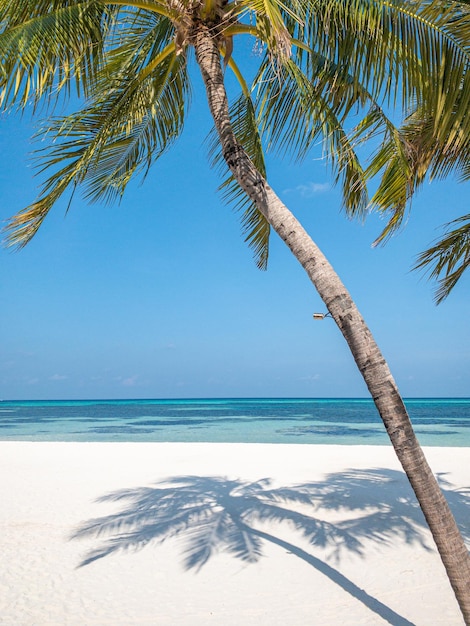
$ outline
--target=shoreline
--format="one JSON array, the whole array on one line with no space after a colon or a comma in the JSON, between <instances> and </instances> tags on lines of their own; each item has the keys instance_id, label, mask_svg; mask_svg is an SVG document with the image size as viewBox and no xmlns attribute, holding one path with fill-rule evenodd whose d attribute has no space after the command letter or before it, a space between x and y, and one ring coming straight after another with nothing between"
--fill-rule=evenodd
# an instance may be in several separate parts
<instances>
[{"instance_id":1,"label":"shoreline","mask_svg":"<svg viewBox=\"0 0 470 626\"><path fill-rule=\"evenodd\" d=\"M93 625L139 626L143 624L197 626L209 623L237 626L374 625L393 624L397 626L460 625L464 623L418 506L391 446L361 445L111 442L52 442L0 441L0 546L0 623L8 626ZM445 492L466 537L470 540L470 469L468 448L424 447L425 453Z\"/></svg>"}]
</instances>

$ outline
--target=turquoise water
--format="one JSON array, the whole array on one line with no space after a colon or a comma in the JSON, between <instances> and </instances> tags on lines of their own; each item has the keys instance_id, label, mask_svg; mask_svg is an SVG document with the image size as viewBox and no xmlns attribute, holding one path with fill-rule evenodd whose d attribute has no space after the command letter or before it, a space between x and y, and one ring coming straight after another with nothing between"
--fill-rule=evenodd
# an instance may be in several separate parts
<instances>
[{"instance_id":1,"label":"turquoise water","mask_svg":"<svg viewBox=\"0 0 470 626\"><path fill-rule=\"evenodd\" d=\"M356 444L381 445L388 443L388 438L372 401L368 399L200 399L190 400L10 401L0 401L0 440L59 441L75 441L246 442L273 443ZM409 399L405 401L421 445L434 446L470 446L470 399Z\"/></svg>"}]
</instances>

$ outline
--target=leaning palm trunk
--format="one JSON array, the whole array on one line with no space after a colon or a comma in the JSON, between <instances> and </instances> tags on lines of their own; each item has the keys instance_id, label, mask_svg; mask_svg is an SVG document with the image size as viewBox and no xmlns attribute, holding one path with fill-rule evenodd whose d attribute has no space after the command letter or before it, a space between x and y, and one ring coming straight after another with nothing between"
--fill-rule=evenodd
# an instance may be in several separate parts
<instances>
[{"instance_id":1,"label":"leaning palm trunk","mask_svg":"<svg viewBox=\"0 0 470 626\"><path fill-rule=\"evenodd\" d=\"M195 38L196 59L201 70L207 93L210 110L221 142L223 156L234 177L277 233L285 242L307 273L346 340L385 426L397 456L410 482L430 529L466 623L470 625L470 557L451 511L429 466L414 432L404 404L388 366L350 295L332 267L299 222L276 195L255 167L236 139L231 124L219 53L216 43L205 26L200 26Z\"/></svg>"}]
</instances>

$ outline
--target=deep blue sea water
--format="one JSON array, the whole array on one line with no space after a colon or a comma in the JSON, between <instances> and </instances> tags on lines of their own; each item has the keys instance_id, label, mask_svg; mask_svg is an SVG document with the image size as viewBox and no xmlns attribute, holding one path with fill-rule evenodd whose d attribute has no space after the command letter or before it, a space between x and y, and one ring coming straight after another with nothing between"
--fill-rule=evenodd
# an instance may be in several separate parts
<instances>
[{"instance_id":1,"label":"deep blue sea water","mask_svg":"<svg viewBox=\"0 0 470 626\"><path fill-rule=\"evenodd\" d=\"M354 444L383 445L388 443L387 435L372 401L368 399L204 399L184 400L19 401L0 401L0 440L59 441L77 441L242 442L277 443ZM405 401L421 445L434 446L470 446L470 399L409 399Z\"/></svg>"}]
</instances>

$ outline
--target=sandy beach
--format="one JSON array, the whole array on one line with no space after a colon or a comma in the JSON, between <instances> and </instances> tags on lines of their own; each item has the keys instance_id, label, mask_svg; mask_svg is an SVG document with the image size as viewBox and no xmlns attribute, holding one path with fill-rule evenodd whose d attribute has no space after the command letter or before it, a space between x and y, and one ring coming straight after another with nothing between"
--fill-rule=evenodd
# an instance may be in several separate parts
<instances>
[{"instance_id":1,"label":"sandy beach","mask_svg":"<svg viewBox=\"0 0 470 626\"><path fill-rule=\"evenodd\" d=\"M62 443L0 442L0 624L15 626L86 625L278 625L343 625L450 626L463 624L453 594L413 496L391 448L378 446L342 446L181 443ZM470 539L470 468L468 448L426 448L428 460L439 478L466 537Z\"/></svg>"}]
</instances>

